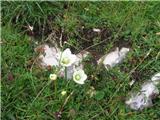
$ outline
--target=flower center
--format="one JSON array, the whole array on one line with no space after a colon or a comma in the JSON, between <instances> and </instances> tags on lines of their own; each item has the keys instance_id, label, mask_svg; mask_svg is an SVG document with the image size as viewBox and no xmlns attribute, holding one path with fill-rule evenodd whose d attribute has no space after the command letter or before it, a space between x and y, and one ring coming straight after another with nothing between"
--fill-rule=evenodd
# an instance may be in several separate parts
<instances>
[{"instance_id":1,"label":"flower center","mask_svg":"<svg viewBox=\"0 0 160 120\"><path fill-rule=\"evenodd\" d=\"M81 78L81 77L78 73L76 76L75 74L75 79L78 80L82 79Z\"/></svg>"},{"instance_id":2,"label":"flower center","mask_svg":"<svg viewBox=\"0 0 160 120\"><path fill-rule=\"evenodd\" d=\"M68 64L70 62L69 58L66 57L62 59L62 63L64 64Z\"/></svg>"}]
</instances>

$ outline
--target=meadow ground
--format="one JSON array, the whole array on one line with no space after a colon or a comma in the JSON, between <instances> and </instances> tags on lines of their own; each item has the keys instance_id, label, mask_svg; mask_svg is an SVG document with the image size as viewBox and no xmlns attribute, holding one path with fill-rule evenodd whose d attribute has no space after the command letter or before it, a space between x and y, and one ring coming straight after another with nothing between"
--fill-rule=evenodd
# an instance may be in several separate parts
<instances>
[{"instance_id":1,"label":"meadow ground","mask_svg":"<svg viewBox=\"0 0 160 120\"><path fill-rule=\"evenodd\" d=\"M62 120L145 120L160 120L160 97L157 97L153 102L153 106L142 111L133 111L125 105L125 101L131 91L138 90L143 82L149 79L155 73L160 72L160 22L160 2L87 2L15 2L3 1L1 4L1 60L1 111L1 118L4 120L51 120L56 119L59 110L62 109ZM52 39L45 41L46 39L51 33L55 33L55 39L59 44L59 39L61 34L63 35L62 42L67 41L68 44L63 47L70 47L72 51L76 53L86 48L94 55L93 61L97 60L102 55L109 52L116 47L129 47L131 50L122 64L120 64L108 71L102 67L97 70L95 61L85 65L85 71L87 72L88 78L84 85L79 85L71 81L66 89L66 80L59 78L57 80L57 91L55 92L53 83L46 86L49 80L49 75L52 71L48 69L46 70L39 68L34 62L37 56L33 49L38 45L36 44L52 43ZM92 85L98 93L91 98L87 93ZM128 84L133 78L137 81L132 88ZM102 31L98 34L93 32L92 28L97 28ZM62 90L66 90L67 94L64 96L60 95ZM30 31L28 26L33 26L33 31ZM63 107L63 105L67 99L67 96L70 96L67 102ZM44 90L39 94L42 89ZM71 96L72 91L74 91Z\"/></svg>"}]
</instances>

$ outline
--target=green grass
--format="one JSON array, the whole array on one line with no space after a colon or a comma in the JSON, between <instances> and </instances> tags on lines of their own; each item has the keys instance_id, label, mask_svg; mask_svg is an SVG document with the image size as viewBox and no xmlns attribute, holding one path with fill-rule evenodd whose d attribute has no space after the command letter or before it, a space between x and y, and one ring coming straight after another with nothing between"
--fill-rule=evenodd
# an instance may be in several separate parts
<instances>
[{"instance_id":1,"label":"green grass","mask_svg":"<svg viewBox=\"0 0 160 120\"><path fill-rule=\"evenodd\" d=\"M1 29L2 49L2 83L1 81L2 90L1 95L2 103L1 107L3 120L13 120L18 119L22 120L26 119L33 120L50 120L55 119L55 114L61 107L69 94L74 91L73 95L69 99L63 110L62 115L62 120L90 120L88 119L103 120L151 120L160 118L160 97L155 99L153 107L145 109L142 111L131 111L125 104L125 100L130 92L138 89L142 83L150 78L155 73L160 72L160 59L159 55L160 41L160 36L155 34L160 31L160 2L22 2L2 2L2 25ZM89 76L87 82L82 86L78 85L71 80L67 88L66 86L67 81L63 79L58 78L57 83L57 93L55 93L53 83L47 85L51 71L47 70L43 70L33 63L33 62L37 55L33 50L36 46L35 41L39 41L39 43L43 43L45 38L52 32L56 32L57 37L63 28L64 31L64 39L71 45L67 45L64 47L70 47L75 53L87 47L94 45L96 46L89 50L96 52L98 54L104 54L122 43L130 43L131 50L123 63L115 67L109 71L107 71L102 68L100 70L96 71L94 63L92 64L86 64L85 69ZM33 24L35 35L32 37L27 34L25 26ZM96 35L92 32L88 32L93 28L98 28L107 30L101 35ZM98 93L97 95L90 98L87 92L90 88L92 85ZM138 80L131 89L127 83L133 79ZM67 90L67 95L62 97L60 93L63 90ZM128 74L136 67L134 74ZM82 31L82 26L86 28L86 33ZM40 95L37 94L46 86ZM150 54L145 58L146 55L150 50ZM83 38L90 40L86 42ZM98 44L101 42L106 39L102 44ZM44 25L45 30L42 29ZM78 49L77 51L74 47Z\"/></svg>"}]
</instances>

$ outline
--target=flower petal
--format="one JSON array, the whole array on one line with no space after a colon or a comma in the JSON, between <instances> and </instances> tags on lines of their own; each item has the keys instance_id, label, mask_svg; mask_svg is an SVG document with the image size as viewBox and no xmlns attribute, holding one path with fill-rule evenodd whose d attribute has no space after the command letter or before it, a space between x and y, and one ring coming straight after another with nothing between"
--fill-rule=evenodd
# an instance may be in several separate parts
<instances>
[{"instance_id":1,"label":"flower petal","mask_svg":"<svg viewBox=\"0 0 160 120\"><path fill-rule=\"evenodd\" d=\"M69 48L68 48L64 50L62 54L62 56L67 56L72 54Z\"/></svg>"},{"instance_id":2,"label":"flower petal","mask_svg":"<svg viewBox=\"0 0 160 120\"><path fill-rule=\"evenodd\" d=\"M87 78L87 75L85 73L82 77L82 79L84 82Z\"/></svg>"},{"instance_id":3,"label":"flower petal","mask_svg":"<svg viewBox=\"0 0 160 120\"><path fill-rule=\"evenodd\" d=\"M80 81L74 80L76 83L80 84L84 84L84 81Z\"/></svg>"}]
</instances>

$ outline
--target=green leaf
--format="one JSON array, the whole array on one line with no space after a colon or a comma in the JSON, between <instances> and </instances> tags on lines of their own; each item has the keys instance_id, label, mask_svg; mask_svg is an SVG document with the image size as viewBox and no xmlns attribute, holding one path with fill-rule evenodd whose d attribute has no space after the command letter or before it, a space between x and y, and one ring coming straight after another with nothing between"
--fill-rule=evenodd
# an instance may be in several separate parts
<instances>
[{"instance_id":1,"label":"green leaf","mask_svg":"<svg viewBox=\"0 0 160 120\"><path fill-rule=\"evenodd\" d=\"M96 100L102 100L104 98L105 94L103 91L97 91L95 97Z\"/></svg>"}]
</instances>

